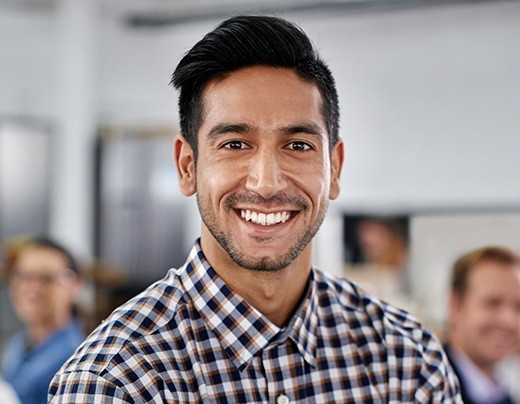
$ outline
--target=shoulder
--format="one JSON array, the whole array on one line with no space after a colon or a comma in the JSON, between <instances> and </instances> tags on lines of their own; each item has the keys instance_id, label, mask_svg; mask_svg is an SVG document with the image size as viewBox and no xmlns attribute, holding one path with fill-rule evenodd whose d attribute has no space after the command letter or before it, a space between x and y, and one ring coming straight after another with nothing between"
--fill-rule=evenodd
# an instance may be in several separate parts
<instances>
[{"instance_id":1,"label":"shoulder","mask_svg":"<svg viewBox=\"0 0 520 404\"><path fill-rule=\"evenodd\" d=\"M81 371L96 373L105 371L108 367L117 365L118 360L122 361L121 352L126 351L136 352L142 340L161 332L165 327L175 327L175 317L185 304L182 289L174 270L170 270L165 278L154 283L145 290L115 310L97 329L93 331L60 371L62 373Z\"/></svg>"},{"instance_id":2,"label":"shoulder","mask_svg":"<svg viewBox=\"0 0 520 404\"><path fill-rule=\"evenodd\" d=\"M338 278L320 271L315 271L316 277L318 293L321 300L330 305L338 305L344 311L346 316L352 318L371 326L382 336L390 334L394 334L414 340L419 340L424 337L423 333L428 336L433 335L415 316L405 310L401 309L386 302L366 292L360 285L355 282L345 278Z\"/></svg>"},{"instance_id":3,"label":"shoulder","mask_svg":"<svg viewBox=\"0 0 520 404\"><path fill-rule=\"evenodd\" d=\"M315 278L317 282L318 295L322 305L336 306L337 309L343 310L345 316L352 322L358 322L362 325L372 328L382 337L394 334L401 337L416 340L422 339L422 333L431 334L417 318L408 312L379 299L368 293L357 283L348 279L335 277L320 271L315 271Z\"/></svg>"},{"instance_id":4,"label":"shoulder","mask_svg":"<svg viewBox=\"0 0 520 404\"><path fill-rule=\"evenodd\" d=\"M316 278L322 301L337 311L342 311L346 323L350 340L358 345L358 350L371 353L367 356L376 355L382 355L387 363L389 376L395 376L397 380L413 380L417 382L416 398L427 397L434 391L439 391L447 397L457 397L457 382L440 342L435 334L413 315L406 311L398 308L371 295L365 291L356 283L344 278L336 278L327 274L318 272Z\"/></svg>"}]
</instances>

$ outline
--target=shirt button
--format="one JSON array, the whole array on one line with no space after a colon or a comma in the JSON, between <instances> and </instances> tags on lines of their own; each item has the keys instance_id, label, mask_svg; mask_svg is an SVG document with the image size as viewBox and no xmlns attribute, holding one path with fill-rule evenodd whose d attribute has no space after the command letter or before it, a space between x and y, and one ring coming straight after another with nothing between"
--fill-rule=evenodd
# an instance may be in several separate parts
<instances>
[{"instance_id":1,"label":"shirt button","mask_svg":"<svg viewBox=\"0 0 520 404\"><path fill-rule=\"evenodd\" d=\"M289 397L284 394L282 394L278 396L276 402L278 404L289 404L290 402Z\"/></svg>"}]
</instances>

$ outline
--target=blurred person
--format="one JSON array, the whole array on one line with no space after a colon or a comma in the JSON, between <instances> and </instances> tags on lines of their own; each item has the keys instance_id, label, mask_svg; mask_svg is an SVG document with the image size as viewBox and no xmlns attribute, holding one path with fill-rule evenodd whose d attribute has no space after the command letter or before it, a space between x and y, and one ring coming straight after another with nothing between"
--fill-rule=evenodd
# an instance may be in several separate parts
<instances>
[{"instance_id":1,"label":"blurred person","mask_svg":"<svg viewBox=\"0 0 520 404\"><path fill-rule=\"evenodd\" d=\"M9 384L1 378L0 379L0 403L3 404L20 404L20 402L16 394L16 393L10 384Z\"/></svg>"},{"instance_id":2,"label":"blurred person","mask_svg":"<svg viewBox=\"0 0 520 404\"><path fill-rule=\"evenodd\" d=\"M396 220L389 218L368 217L361 220L357 226L357 231L358 241L360 246L363 263L372 265L384 269L389 269L398 271L404 268L406 264L407 252L407 247L404 232L403 225Z\"/></svg>"},{"instance_id":3,"label":"blurred person","mask_svg":"<svg viewBox=\"0 0 520 404\"><path fill-rule=\"evenodd\" d=\"M449 307L449 326L447 334L448 342L445 348L451 362L460 382L462 397L465 403L478 404L505 404L514 402L508 390L499 379L497 367L501 361L512 355L520 341L520 259L518 255L507 248L491 246L477 249L469 252L460 257L453 266Z\"/></svg>"},{"instance_id":4,"label":"blurred person","mask_svg":"<svg viewBox=\"0 0 520 404\"><path fill-rule=\"evenodd\" d=\"M177 65L172 82L180 91L179 103L182 133L174 141L174 154L181 191L188 197L196 194L201 218L201 237L196 241L184 267L170 270L165 277L119 308L94 332L54 378L49 391L50 403L89 402L247 402L459 402L457 383L438 340L413 317L365 293L353 283L327 274L312 266L313 239L326 214L329 201L337 198L344 151L338 135L338 101L333 77L302 29L284 19L262 16L238 16L225 21L196 44Z\"/></svg>"},{"instance_id":5,"label":"blurred person","mask_svg":"<svg viewBox=\"0 0 520 404\"><path fill-rule=\"evenodd\" d=\"M5 251L6 267L12 303L15 312L23 324L25 329L12 337L6 347L2 364L2 371L5 378L13 387L23 404L46 403L48 386L54 374L85 338L81 324L73 315L75 302L80 292L82 284L78 274L78 267L75 260L65 248L50 239L35 238L18 245L12 251Z\"/></svg>"},{"instance_id":6,"label":"blurred person","mask_svg":"<svg viewBox=\"0 0 520 404\"><path fill-rule=\"evenodd\" d=\"M364 216L348 227L353 229L354 239L351 243L351 262L346 264L343 272L346 277L358 283L366 290L379 298L399 307L414 312L413 302L409 292L408 274L406 270L407 258L407 235L406 224L400 219L392 217Z\"/></svg>"}]
</instances>

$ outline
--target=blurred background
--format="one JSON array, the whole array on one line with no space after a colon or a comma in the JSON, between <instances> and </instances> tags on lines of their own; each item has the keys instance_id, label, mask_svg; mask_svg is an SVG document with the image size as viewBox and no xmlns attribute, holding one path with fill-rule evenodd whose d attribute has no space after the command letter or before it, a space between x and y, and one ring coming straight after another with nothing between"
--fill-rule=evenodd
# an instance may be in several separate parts
<instances>
[{"instance_id":1,"label":"blurred background","mask_svg":"<svg viewBox=\"0 0 520 404\"><path fill-rule=\"evenodd\" d=\"M445 320L448 275L452 261L468 249L487 244L503 244L520 251L520 1L466 1L288 0L284 1L134 0L0 0L0 237L3 244L19 234L48 234L69 247L81 259L88 282L82 304L92 327L115 307L164 275L169 267L181 265L200 228L194 199L181 197L171 156L172 140L178 132L177 95L169 86L170 75L183 54L222 19L235 14L270 14L285 17L301 25L327 60L337 81L341 110L341 134L347 146L340 199L333 202L316 244L316 264L329 272L353 277L381 296L413 311L433 328L441 330ZM5 278L0 287L0 346L18 325L10 307Z\"/></svg>"}]
</instances>

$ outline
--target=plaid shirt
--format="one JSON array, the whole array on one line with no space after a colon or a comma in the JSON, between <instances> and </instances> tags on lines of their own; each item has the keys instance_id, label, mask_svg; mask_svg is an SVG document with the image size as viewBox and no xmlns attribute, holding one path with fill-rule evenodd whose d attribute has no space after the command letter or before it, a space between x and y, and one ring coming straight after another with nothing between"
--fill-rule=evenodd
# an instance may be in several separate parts
<instances>
[{"instance_id":1,"label":"plaid shirt","mask_svg":"<svg viewBox=\"0 0 520 404\"><path fill-rule=\"evenodd\" d=\"M51 403L172 403L176 402L269 403L285 404L291 402L325 403L387 403L426 402L445 403L460 402L457 382L437 339L410 315L367 295L354 284L344 279L337 280L313 268L307 294L290 323L284 328L279 328L237 294L229 289L206 260L197 241L186 264L178 270L172 269L165 277L119 308L95 331L57 374L50 386L49 399Z\"/></svg>"}]
</instances>

